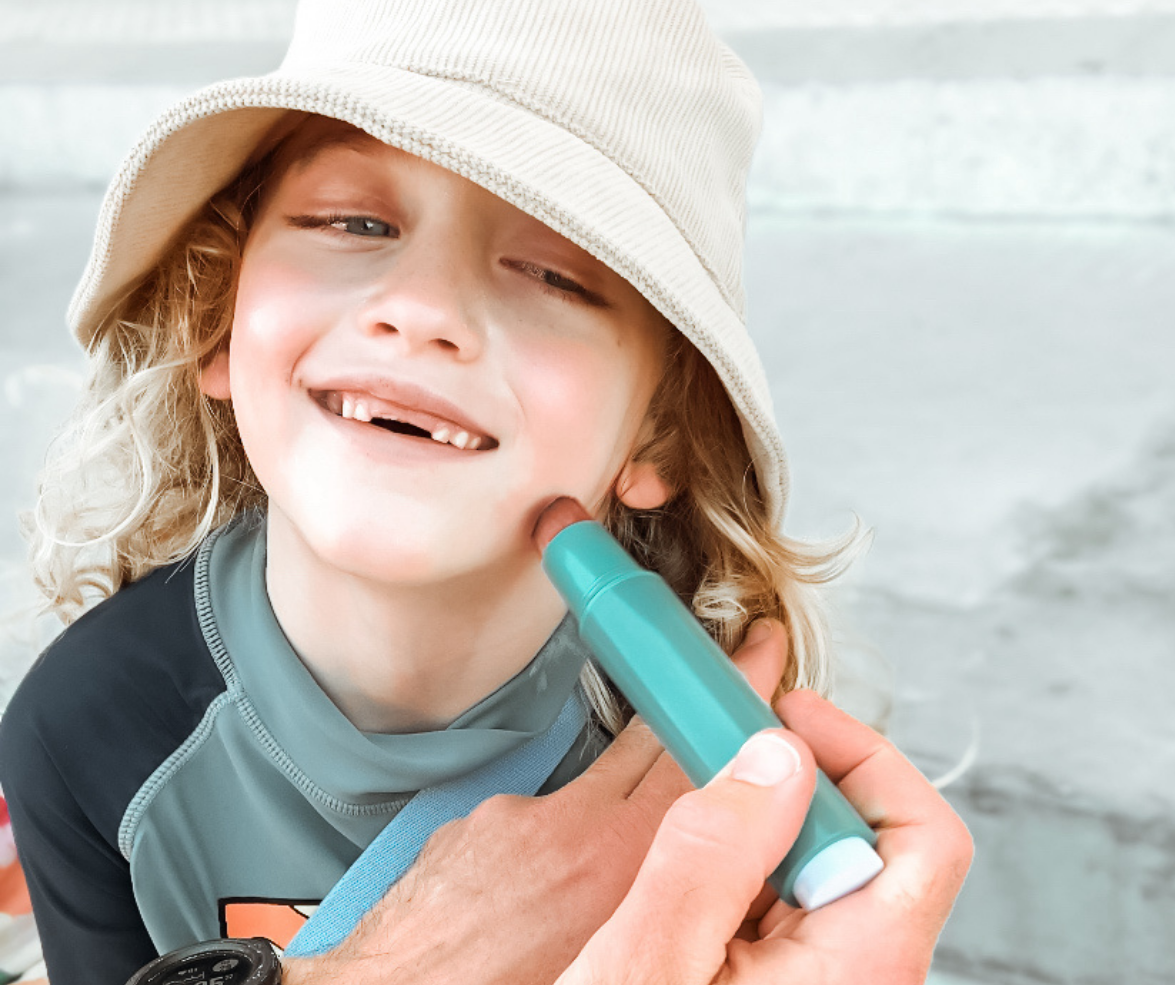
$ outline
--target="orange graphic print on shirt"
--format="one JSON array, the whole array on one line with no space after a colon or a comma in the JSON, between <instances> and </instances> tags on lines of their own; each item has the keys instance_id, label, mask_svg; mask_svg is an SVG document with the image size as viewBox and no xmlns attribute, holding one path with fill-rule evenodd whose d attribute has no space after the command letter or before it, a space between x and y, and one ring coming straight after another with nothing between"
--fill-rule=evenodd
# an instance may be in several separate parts
<instances>
[{"instance_id":1,"label":"orange graphic print on shirt","mask_svg":"<svg viewBox=\"0 0 1175 985\"><path fill-rule=\"evenodd\" d=\"M246 899L237 898L220 900L220 919L222 936L237 938L263 937L284 950L318 906L318 901L269 900L252 898Z\"/></svg>"}]
</instances>

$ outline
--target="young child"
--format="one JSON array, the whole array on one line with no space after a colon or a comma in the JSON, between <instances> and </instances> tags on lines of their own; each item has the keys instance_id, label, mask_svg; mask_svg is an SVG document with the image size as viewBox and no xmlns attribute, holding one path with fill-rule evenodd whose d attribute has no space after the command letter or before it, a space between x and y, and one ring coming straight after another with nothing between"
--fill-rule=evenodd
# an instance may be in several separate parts
<instances>
[{"instance_id":1,"label":"young child","mask_svg":"<svg viewBox=\"0 0 1175 985\"><path fill-rule=\"evenodd\" d=\"M67 627L26 678L0 726L0 770L52 980L120 982L155 954L209 937L264 934L282 943L412 794L496 761L547 729L582 694L594 713L541 790L553 790L582 772L625 721L624 707L590 663L530 541L536 516L556 495L574 495L679 592L729 652L755 617L774 616L788 627L792 658L780 687L827 687L830 660L815 589L843 566L849 543L818 551L779 533L788 480L763 370L743 324L741 270L745 177L758 126L759 92L744 66L709 32L692 0L304 0L287 60L275 74L210 86L162 116L133 151L111 187L69 320L89 355L89 379L76 413L45 466L32 541L36 580Z\"/></svg>"}]
</instances>

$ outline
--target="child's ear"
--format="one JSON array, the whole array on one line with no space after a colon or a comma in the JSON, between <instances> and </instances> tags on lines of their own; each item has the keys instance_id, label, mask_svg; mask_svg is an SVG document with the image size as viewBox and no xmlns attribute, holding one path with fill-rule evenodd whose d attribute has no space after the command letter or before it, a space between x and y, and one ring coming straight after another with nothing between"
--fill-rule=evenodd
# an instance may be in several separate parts
<instances>
[{"instance_id":1,"label":"child's ear","mask_svg":"<svg viewBox=\"0 0 1175 985\"><path fill-rule=\"evenodd\" d=\"M199 385L200 391L212 399L227 400L231 398L229 370L229 355L227 346L223 345L200 370Z\"/></svg>"},{"instance_id":2,"label":"child's ear","mask_svg":"<svg viewBox=\"0 0 1175 985\"><path fill-rule=\"evenodd\" d=\"M615 492L619 500L631 509L642 510L655 509L665 504L671 496L671 490L658 473L654 465L648 462L635 462L630 459L623 468L616 482Z\"/></svg>"}]
</instances>

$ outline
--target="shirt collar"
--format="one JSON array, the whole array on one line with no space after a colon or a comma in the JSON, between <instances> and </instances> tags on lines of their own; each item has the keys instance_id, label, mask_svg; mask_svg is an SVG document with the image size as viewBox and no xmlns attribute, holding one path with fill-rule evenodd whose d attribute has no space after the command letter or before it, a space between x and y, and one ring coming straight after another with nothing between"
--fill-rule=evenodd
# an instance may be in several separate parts
<instances>
[{"instance_id":1,"label":"shirt collar","mask_svg":"<svg viewBox=\"0 0 1175 985\"><path fill-rule=\"evenodd\" d=\"M203 620L205 635L245 721L279 764L298 773L334 797L351 804L371 804L458 777L514 749L547 729L571 694L588 653L571 616L567 615L526 667L462 714L443 731L397 734L364 733L357 729L321 690L284 635L270 605L265 585L266 536L264 515L249 512L213 534L200 551L197 572L197 608L203 605L210 617Z\"/></svg>"}]
</instances>

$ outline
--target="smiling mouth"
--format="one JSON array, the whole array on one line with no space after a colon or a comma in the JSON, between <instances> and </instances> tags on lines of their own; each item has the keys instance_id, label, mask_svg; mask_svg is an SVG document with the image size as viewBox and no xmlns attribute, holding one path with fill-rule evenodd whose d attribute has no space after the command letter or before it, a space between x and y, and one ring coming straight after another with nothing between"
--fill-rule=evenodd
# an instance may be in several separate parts
<instances>
[{"instance_id":1,"label":"smiling mouth","mask_svg":"<svg viewBox=\"0 0 1175 985\"><path fill-rule=\"evenodd\" d=\"M338 417L379 428L392 433L429 440L467 451L488 451L498 447L498 441L491 436L425 412L387 402L366 393L330 390L326 391L311 391L311 396L321 407Z\"/></svg>"}]
</instances>

